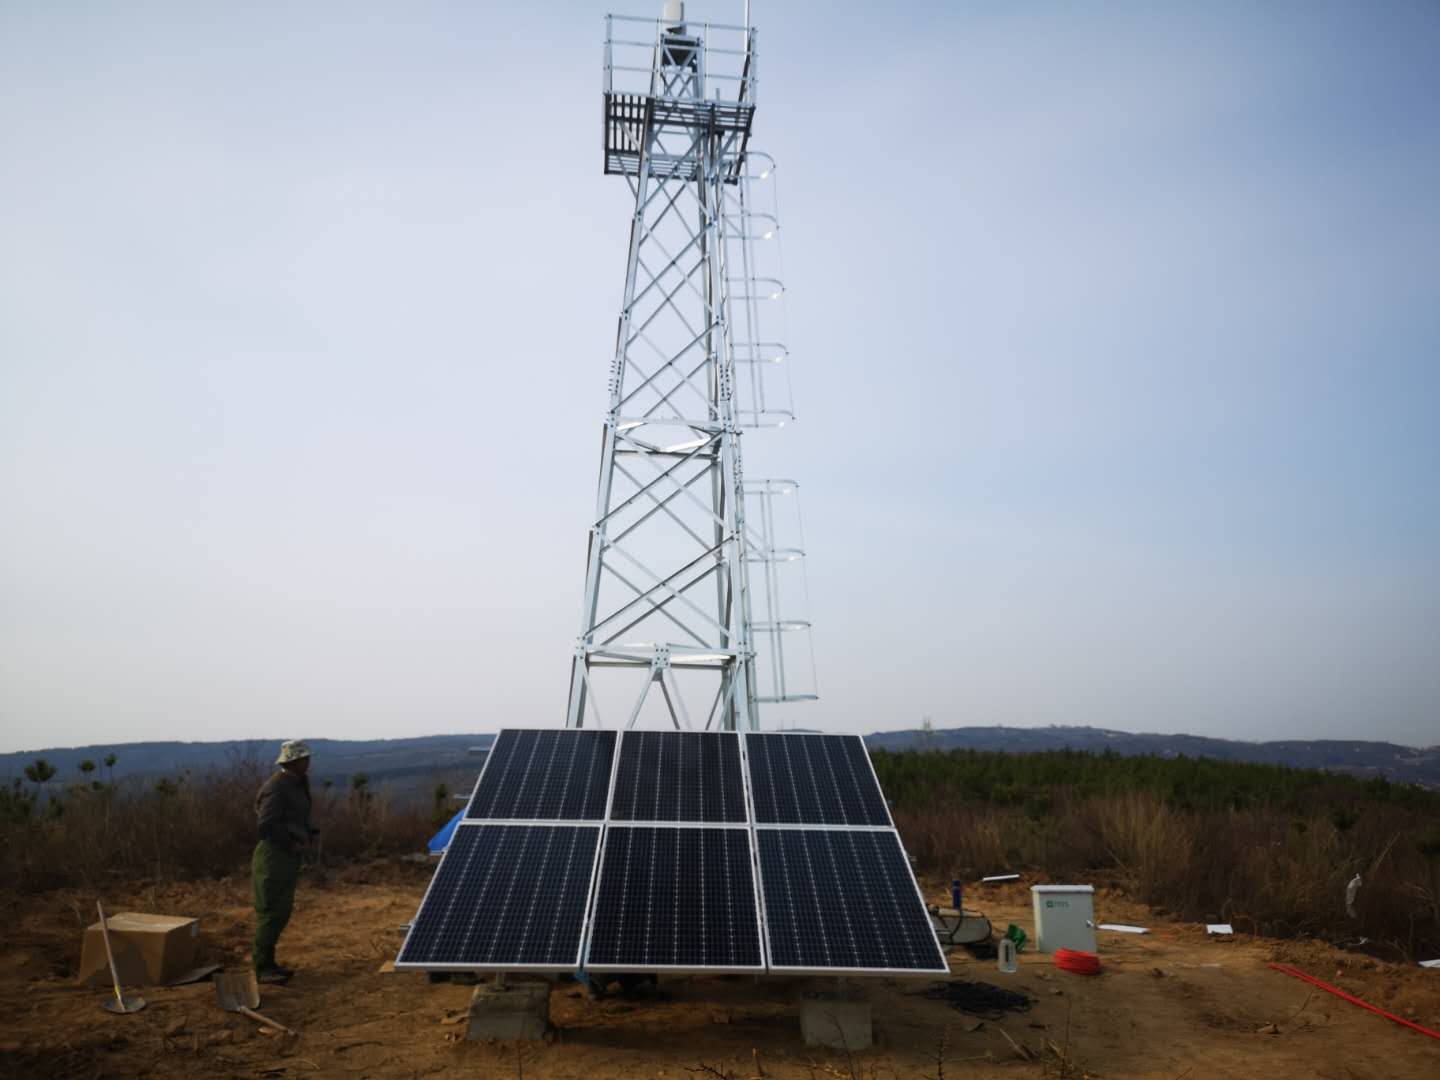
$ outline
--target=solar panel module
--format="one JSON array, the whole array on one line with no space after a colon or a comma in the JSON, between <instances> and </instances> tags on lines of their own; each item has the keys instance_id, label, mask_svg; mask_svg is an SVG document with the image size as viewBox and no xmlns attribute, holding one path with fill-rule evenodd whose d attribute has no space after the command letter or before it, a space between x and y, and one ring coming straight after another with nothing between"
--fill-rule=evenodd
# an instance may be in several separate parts
<instances>
[{"instance_id":1,"label":"solar panel module","mask_svg":"<svg viewBox=\"0 0 1440 1080\"><path fill-rule=\"evenodd\" d=\"M622 736L609 818L620 821L746 823L747 817L738 733L729 732L631 731Z\"/></svg>"},{"instance_id":2,"label":"solar panel module","mask_svg":"<svg viewBox=\"0 0 1440 1080\"><path fill-rule=\"evenodd\" d=\"M609 730L553 729L549 730L503 729L492 746L466 813L466 820L601 820L605 817L617 732Z\"/></svg>"},{"instance_id":3,"label":"solar panel module","mask_svg":"<svg viewBox=\"0 0 1440 1080\"><path fill-rule=\"evenodd\" d=\"M518 825L461 823L456 829L408 933L395 967L424 970L464 969L573 971L578 967L601 827L597 825Z\"/></svg>"},{"instance_id":4,"label":"solar panel module","mask_svg":"<svg viewBox=\"0 0 1440 1080\"><path fill-rule=\"evenodd\" d=\"M761 829L756 829L770 970L792 973L851 974L901 974L948 973L947 966L896 833L890 829Z\"/></svg>"},{"instance_id":5,"label":"solar panel module","mask_svg":"<svg viewBox=\"0 0 1440 1080\"><path fill-rule=\"evenodd\" d=\"M799 733L745 733L744 740L756 824L782 824L892 826L889 812L860 736Z\"/></svg>"},{"instance_id":6,"label":"solar panel module","mask_svg":"<svg viewBox=\"0 0 1440 1080\"><path fill-rule=\"evenodd\" d=\"M760 938L760 924L752 869L750 829L727 827L665 827L611 824L607 829L591 924L586 968L599 971L694 970L764 972Z\"/></svg>"}]
</instances>

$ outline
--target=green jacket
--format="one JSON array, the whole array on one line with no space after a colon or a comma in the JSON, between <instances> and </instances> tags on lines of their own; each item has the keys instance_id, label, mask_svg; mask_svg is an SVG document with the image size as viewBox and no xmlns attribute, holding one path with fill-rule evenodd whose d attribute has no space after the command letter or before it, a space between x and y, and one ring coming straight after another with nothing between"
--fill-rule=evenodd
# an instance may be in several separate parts
<instances>
[{"instance_id":1,"label":"green jacket","mask_svg":"<svg viewBox=\"0 0 1440 1080\"><path fill-rule=\"evenodd\" d=\"M293 850L319 832L310 825L311 799L308 778L281 767L265 781L256 798L259 838L269 840L286 850Z\"/></svg>"}]
</instances>

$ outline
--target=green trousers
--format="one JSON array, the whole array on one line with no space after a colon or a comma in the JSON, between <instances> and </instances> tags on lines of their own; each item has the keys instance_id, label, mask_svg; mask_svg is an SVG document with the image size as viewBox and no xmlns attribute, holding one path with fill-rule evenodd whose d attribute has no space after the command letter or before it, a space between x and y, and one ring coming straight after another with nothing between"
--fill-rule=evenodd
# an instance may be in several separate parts
<instances>
[{"instance_id":1,"label":"green trousers","mask_svg":"<svg viewBox=\"0 0 1440 1080\"><path fill-rule=\"evenodd\" d=\"M252 878L256 916L256 928L252 953L254 967L258 971L275 966L275 947L291 916L301 865L301 854L284 850L266 838L256 845L252 859Z\"/></svg>"}]
</instances>

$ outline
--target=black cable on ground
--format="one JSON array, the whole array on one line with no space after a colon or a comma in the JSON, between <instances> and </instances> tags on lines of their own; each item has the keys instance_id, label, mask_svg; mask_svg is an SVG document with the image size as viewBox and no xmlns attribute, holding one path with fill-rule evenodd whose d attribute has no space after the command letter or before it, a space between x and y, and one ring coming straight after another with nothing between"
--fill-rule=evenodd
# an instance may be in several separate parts
<instances>
[{"instance_id":1,"label":"black cable on ground","mask_svg":"<svg viewBox=\"0 0 1440 1080\"><path fill-rule=\"evenodd\" d=\"M958 1010L989 1020L999 1020L1009 1011L1024 1012L1031 1007L1032 1001L1027 995L985 983L962 980L936 981L925 991L924 996L929 999L945 1001Z\"/></svg>"}]
</instances>

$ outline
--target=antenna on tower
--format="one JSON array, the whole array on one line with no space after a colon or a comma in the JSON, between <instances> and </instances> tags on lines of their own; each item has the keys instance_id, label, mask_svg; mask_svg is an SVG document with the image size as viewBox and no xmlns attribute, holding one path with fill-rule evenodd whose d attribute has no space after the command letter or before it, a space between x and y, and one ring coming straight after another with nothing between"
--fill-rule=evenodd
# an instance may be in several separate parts
<instances>
[{"instance_id":1,"label":"antenna on tower","mask_svg":"<svg viewBox=\"0 0 1440 1080\"><path fill-rule=\"evenodd\" d=\"M745 479L740 440L745 429L782 427L792 418L772 159L750 147L757 88L756 34L747 17L744 26L686 22L684 2L666 0L659 20L607 15L604 70L604 172L623 177L634 198L625 276L610 375L595 512L589 535L581 623L572 658L567 727L603 723L598 696L611 718L632 727L659 706L675 728L758 728L761 704L814 699L808 620L796 617L793 602L805 595L794 481Z\"/></svg>"}]
</instances>

